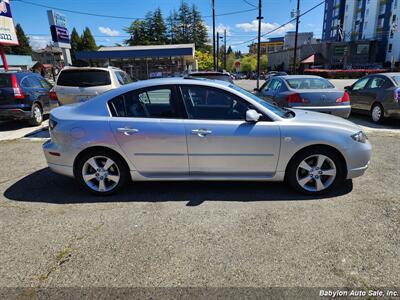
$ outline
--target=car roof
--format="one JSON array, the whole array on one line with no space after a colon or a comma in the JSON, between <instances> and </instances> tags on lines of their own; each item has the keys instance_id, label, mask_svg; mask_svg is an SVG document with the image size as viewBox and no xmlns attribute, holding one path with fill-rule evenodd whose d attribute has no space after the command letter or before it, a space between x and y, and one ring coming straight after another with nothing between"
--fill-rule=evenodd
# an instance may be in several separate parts
<instances>
[{"instance_id":1,"label":"car roof","mask_svg":"<svg viewBox=\"0 0 400 300\"><path fill-rule=\"evenodd\" d=\"M228 73L213 71L200 71L196 72L191 72L188 74L189 76L198 75L220 75L229 76L229 74Z\"/></svg>"},{"instance_id":2,"label":"car roof","mask_svg":"<svg viewBox=\"0 0 400 300\"><path fill-rule=\"evenodd\" d=\"M74 70L78 70L76 71L83 70L100 70L107 71L111 70L122 71L121 69L114 67L81 67L71 66L67 66L60 70L62 71L59 72Z\"/></svg>"},{"instance_id":3,"label":"car roof","mask_svg":"<svg viewBox=\"0 0 400 300\"><path fill-rule=\"evenodd\" d=\"M389 72L385 73L381 73L369 74L369 76L376 75L381 75L389 77L396 76L400 76L400 72Z\"/></svg>"},{"instance_id":4,"label":"car roof","mask_svg":"<svg viewBox=\"0 0 400 300\"><path fill-rule=\"evenodd\" d=\"M319 76L313 75L282 75L280 76L275 76L272 78L277 78L277 77L285 79L294 79L311 78L320 79L324 79L324 78Z\"/></svg>"}]
</instances>

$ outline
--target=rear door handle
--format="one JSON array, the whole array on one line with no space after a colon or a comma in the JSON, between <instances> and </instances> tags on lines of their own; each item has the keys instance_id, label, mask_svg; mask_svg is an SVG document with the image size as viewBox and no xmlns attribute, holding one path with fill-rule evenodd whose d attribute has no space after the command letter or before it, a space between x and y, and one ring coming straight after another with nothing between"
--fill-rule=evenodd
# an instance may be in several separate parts
<instances>
[{"instance_id":1,"label":"rear door handle","mask_svg":"<svg viewBox=\"0 0 400 300\"><path fill-rule=\"evenodd\" d=\"M207 135L212 133L212 131L210 130L199 128L201 129L194 129L191 131L193 135L194 134L195 134L199 136L200 137L205 137Z\"/></svg>"},{"instance_id":2,"label":"rear door handle","mask_svg":"<svg viewBox=\"0 0 400 300\"><path fill-rule=\"evenodd\" d=\"M123 128L117 128L117 131L124 134L124 135L129 136L134 134L140 131L137 129L125 127Z\"/></svg>"}]
</instances>

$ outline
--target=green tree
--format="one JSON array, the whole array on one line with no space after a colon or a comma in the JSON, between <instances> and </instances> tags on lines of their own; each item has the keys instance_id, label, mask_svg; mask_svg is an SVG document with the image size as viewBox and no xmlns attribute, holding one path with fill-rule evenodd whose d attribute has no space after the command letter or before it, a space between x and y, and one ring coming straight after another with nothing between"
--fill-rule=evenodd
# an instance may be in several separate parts
<instances>
[{"instance_id":1,"label":"green tree","mask_svg":"<svg viewBox=\"0 0 400 300\"><path fill-rule=\"evenodd\" d=\"M266 55L264 55L260 57L260 72L263 72L267 70L268 66L268 60Z\"/></svg>"},{"instance_id":2,"label":"green tree","mask_svg":"<svg viewBox=\"0 0 400 300\"><path fill-rule=\"evenodd\" d=\"M229 54L233 53L233 51L230 45L227 50L227 54Z\"/></svg>"},{"instance_id":3,"label":"green tree","mask_svg":"<svg viewBox=\"0 0 400 300\"><path fill-rule=\"evenodd\" d=\"M147 21L147 29L146 27L148 37L149 37L151 45L152 44L165 44L167 41L167 31L165 23L163 18L162 13L160 8L157 8L152 14Z\"/></svg>"},{"instance_id":4,"label":"green tree","mask_svg":"<svg viewBox=\"0 0 400 300\"><path fill-rule=\"evenodd\" d=\"M125 44L132 46L139 45L144 45L148 44L146 28L146 22L143 20L134 20L131 25L127 28L125 30L129 35L130 33L130 37L129 39L125 41Z\"/></svg>"},{"instance_id":5,"label":"green tree","mask_svg":"<svg viewBox=\"0 0 400 300\"><path fill-rule=\"evenodd\" d=\"M195 57L198 63L198 70L203 71L209 70L213 70L213 57L211 53L210 52L202 51L196 51L195 53Z\"/></svg>"},{"instance_id":6,"label":"green tree","mask_svg":"<svg viewBox=\"0 0 400 300\"><path fill-rule=\"evenodd\" d=\"M167 37L169 41L170 44L174 44L177 43L177 38L178 22L178 18L176 10L174 10L170 12L170 14L167 19Z\"/></svg>"},{"instance_id":7,"label":"green tree","mask_svg":"<svg viewBox=\"0 0 400 300\"><path fill-rule=\"evenodd\" d=\"M75 62L75 53L78 51L82 50L82 42L80 37L75 27L74 27L71 33L71 57L74 62Z\"/></svg>"},{"instance_id":8,"label":"green tree","mask_svg":"<svg viewBox=\"0 0 400 300\"><path fill-rule=\"evenodd\" d=\"M195 43L196 48L199 49L205 50L207 41L208 41L208 33L207 28L203 19L202 18L200 13L195 4L193 4L191 9L192 31L192 39L193 43Z\"/></svg>"},{"instance_id":9,"label":"green tree","mask_svg":"<svg viewBox=\"0 0 400 300\"><path fill-rule=\"evenodd\" d=\"M235 57L234 53L232 52L228 53L227 54L227 71L232 72L236 72L235 63L238 60Z\"/></svg>"},{"instance_id":10,"label":"green tree","mask_svg":"<svg viewBox=\"0 0 400 300\"><path fill-rule=\"evenodd\" d=\"M251 55L249 55L242 58L241 61L240 71L243 72L248 72L255 71L256 69L257 64L257 60L255 56Z\"/></svg>"},{"instance_id":11,"label":"green tree","mask_svg":"<svg viewBox=\"0 0 400 300\"><path fill-rule=\"evenodd\" d=\"M8 54L21 55L31 55L32 53L32 49L29 43L29 39L25 34L20 24L17 24L15 28L16 30L16 34L18 39L19 45L15 46L5 47L4 51Z\"/></svg>"},{"instance_id":12,"label":"green tree","mask_svg":"<svg viewBox=\"0 0 400 300\"><path fill-rule=\"evenodd\" d=\"M178 10L176 22L176 26L177 26L176 30L177 34L176 35L176 39L178 43L188 43L193 41L192 28L193 30L192 14L191 10L188 4L184 1L183 0Z\"/></svg>"},{"instance_id":13,"label":"green tree","mask_svg":"<svg viewBox=\"0 0 400 300\"><path fill-rule=\"evenodd\" d=\"M87 27L86 27L81 38L82 50L85 51L90 51L97 50L98 47L97 46L94 38L89 28Z\"/></svg>"}]
</instances>

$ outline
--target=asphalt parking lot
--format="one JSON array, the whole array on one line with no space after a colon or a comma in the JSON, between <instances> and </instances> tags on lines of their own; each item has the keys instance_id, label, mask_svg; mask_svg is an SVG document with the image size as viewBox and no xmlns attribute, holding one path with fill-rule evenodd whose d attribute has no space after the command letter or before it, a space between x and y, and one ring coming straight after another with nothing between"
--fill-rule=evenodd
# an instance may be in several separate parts
<instances>
[{"instance_id":1,"label":"asphalt parking lot","mask_svg":"<svg viewBox=\"0 0 400 300\"><path fill-rule=\"evenodd\" d=\"M29 138L3 139L0 143L2 166L0 176L0 287L85 287L89 286L138 287L296 287L351 286L364 288L398 286L400 279L400 170L400 127L395 120L378 127L373 125L364 117L357 116L353 118L364 127L373 146L373 154L370 168L364 176L347 183L332 194L324 197L312 197L296 194L281 183L193 182L135 183L113 197L94 197L80 190L72 179L50 173L40 147L46 134L33 135Z\"/></svg>"}]
</instances>

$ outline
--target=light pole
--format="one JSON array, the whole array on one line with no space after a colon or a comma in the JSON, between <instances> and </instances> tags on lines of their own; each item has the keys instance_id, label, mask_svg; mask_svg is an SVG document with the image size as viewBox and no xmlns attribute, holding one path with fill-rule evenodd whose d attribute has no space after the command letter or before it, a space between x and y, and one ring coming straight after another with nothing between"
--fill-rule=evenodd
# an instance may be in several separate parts
<instances>
[{"instance_id":1,"label":"light pole","mask_svg":"<svg viewBox=\"0 0 400 300\"><path fill-rule=\"evenodd\" d=\"M218 71L219 67L219 37L220 39L219 34L219 32L217 32L216 47L216 67L215 71Z\"/></svg>"},{"instance_id":2,"label":"light pole","mask_svg":"<svg viewBox=\"0 0 400 300\"><path fill-rule=\"evenodd\" d=\"M227 56L226 41L226 28L224 31L224 68L226 71L227 63Z\"/></svg>"},{"instance_id":3,"label":"light pole","mask_svg":"<svg viewBox=\"0 0 400 300\"><path fill-rule=\"evenodd\" d=\"M258 4L259 13L257 18L258 20L258 36L257 55L257 89L259 89L260 68L260 64L261 48L261 23L263 18L262 15L262 0L259 0L259 6Z\"/></svg>"},{"instance_id":4,"label":"light pole","mask_svg":"<svg viewBox=\"0 0 400 300\"><path fill-rule=\"evenodd\" d=\"M295 39L294 51L293 62L293 73L296 73L296 67L297 55L297 51L298 33L299 25L300 7L300 0L297 0L296 20L296 24Z\"/></svg>"},{"instance_id":5,"label":"light pole","mask_svg":"<svg viewBox=\"0 0 400 300\"><path fill-rule=\"evenodd\" d=\"M212 9L213 27L213 62L214 70L216 70L216 57L215 40L215 0L212 0Z\"/></svg>"}]
</instances>

